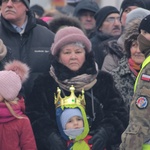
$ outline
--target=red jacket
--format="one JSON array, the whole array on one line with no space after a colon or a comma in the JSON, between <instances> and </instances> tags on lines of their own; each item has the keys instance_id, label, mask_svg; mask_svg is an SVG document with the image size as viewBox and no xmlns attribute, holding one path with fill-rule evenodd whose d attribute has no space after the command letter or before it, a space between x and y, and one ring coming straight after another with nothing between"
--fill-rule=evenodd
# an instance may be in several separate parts
<instances>
[{"instance_id":1,"label":"red jacket","mask_svg":"<svg viewBox=\"0 0 150 150\"><path fill-rule=\"evenodd\" d=\"M0 150L37 150L35 141L33 133L30 122L27 116L26 116L22 114L21 116L25 117L22 119L18 119L14 117L12 117L7 108L5 104L6 103L0 103ZM14 104L16 105L12 108L15 108L15 112L19 112L20 115L21 113L22 106L18 105Z\"/></svg>"}]
</instances>

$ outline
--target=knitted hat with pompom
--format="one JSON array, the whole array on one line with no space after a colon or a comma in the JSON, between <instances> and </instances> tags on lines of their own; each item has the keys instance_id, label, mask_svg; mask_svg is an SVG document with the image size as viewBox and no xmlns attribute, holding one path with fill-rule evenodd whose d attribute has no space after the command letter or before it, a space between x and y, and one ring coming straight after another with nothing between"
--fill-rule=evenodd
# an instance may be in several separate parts
<instances>
[{"instance_id":1,"label":"knitted hat with pompom","mask_svg":"<svg viewBox=\"0 0 150 150\"><path fill-rule=\"evenodd\" d=\"M10 101L14 100L18 95L20 90L21 90L22 84L24 82L25 82L29 75L29 67L25 64L19 61L15 60L14 61L6 63L5 67L3 68L6 70L0 71L0 94L5 100Z\"/></svg>"}]
</instances>

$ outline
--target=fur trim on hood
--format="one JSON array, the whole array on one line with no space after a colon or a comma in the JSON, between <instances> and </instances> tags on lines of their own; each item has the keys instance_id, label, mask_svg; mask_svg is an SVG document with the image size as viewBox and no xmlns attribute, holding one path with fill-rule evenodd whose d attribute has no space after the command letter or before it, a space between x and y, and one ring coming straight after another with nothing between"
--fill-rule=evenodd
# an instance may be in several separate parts
<instances>
[{"instance_id":1,"label":"fur trim on hood","mask_svg":"<svg viewBox=\"0 0 150 150\"><path fill-rule=\"evenodd\" d=\"M124 47L127 54L128 58L130 57L130 48L133 41L136 41L139 34L139 33L138 29L141 21L141 19L136 19L130 22L125 26L124 33Z\"/></svg>"}]
</instances>

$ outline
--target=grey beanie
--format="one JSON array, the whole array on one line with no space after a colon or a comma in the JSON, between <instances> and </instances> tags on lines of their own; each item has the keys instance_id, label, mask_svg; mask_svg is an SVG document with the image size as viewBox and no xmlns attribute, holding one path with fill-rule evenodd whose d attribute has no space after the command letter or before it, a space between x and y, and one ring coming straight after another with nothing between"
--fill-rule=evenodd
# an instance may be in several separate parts
<instances>
[{"instance_id":1,"label":"grey beanie","mask_svg":"<svg viewBox=\"0 0 150 150\"><path fill-rule=\"evenodd\" d=\"M137 8L128 13L126 19L126 24L130 22L135 19L142 19L148 15L150 14L150 11L146 9L142 8L138 7L140 8Z\"/></svg>"},{"instance_id":2,"label":"grey beanie","mask_svg":"<svg viewBox=\"0 0 150 150\"><path fill-rule=\"evenodd\" d=\"M74 116L78 116L82 118L83 118L81 112L78 108L73 108L71 109L70 107L69 109L65 109L62 113L60 119L62 126L63 129L65 129L66 124L69 120L70 118Z\"/></svg>"}]
</instances>

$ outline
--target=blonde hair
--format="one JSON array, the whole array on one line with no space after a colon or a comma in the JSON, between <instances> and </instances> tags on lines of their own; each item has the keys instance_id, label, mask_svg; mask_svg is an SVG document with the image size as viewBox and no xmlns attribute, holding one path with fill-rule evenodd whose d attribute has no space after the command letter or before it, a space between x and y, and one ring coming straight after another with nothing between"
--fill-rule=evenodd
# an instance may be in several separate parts
<instances>
[{"instance_id":1,"label":"blonde hair","mask_svg":"<svg viewBox=\"0 0 150 150\"><path fill-rule=\"evenodd\" d=\"M10 112L15 118L20 119L25 118L21 116L15 113L15 112L11 106L11 104L18 104L18 98L14 99L16 100L10 101L5 100L2 102L4 102Z\"/></svg>"}]
</instances>

